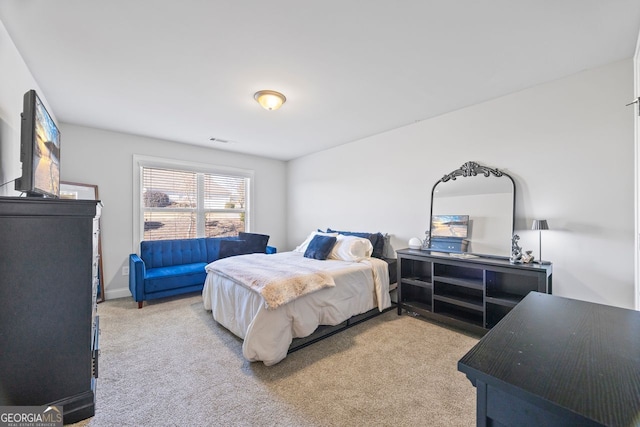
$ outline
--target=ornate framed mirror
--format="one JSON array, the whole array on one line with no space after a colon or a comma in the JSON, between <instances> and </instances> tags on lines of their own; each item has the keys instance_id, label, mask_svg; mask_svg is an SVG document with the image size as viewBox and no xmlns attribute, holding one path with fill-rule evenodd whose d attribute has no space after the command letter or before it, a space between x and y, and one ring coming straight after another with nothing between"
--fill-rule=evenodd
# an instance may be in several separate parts
<instances>
[{"instance_id":1,"label":"ornate framed mirror","mask_svg":"<svg viewBox=\"0 0 640 427\"><path fill-rule=\"evenodd\" d=\"M463 252L490 256L509 257L511 250L511 241L514 229L515 213L515 183L511 176L504 172L469 161L464 164L435 183L432 190L429 236L429 249L453 252Z\"/></svg>"}]
</instances>

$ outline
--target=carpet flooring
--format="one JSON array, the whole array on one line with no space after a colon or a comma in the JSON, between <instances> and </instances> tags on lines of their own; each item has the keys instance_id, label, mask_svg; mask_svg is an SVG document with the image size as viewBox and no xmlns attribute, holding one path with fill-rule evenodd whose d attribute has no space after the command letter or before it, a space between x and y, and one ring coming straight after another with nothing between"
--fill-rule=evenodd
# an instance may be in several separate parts
<instances>
[{"instance_id":1,"label":"carpet flooring","mask_svg":"<svg viewBox=\"0 0 640 427\"><path fill-rule=\"evenodd\" d=\"M201 295L193 295L150 302L142 310L129 298L105 301L98 306L101 331L101 348L95 417L74 424L78 426L440 426L475 426L475 389L463 374L457 370L457 361L478 341L477 337L408 315L400 316L393 310L291 354L279 364L268 367L259 362L248 363L242 356L242 341L214 321L210 312L204 311Z\"/></svg>"}]
</instances>

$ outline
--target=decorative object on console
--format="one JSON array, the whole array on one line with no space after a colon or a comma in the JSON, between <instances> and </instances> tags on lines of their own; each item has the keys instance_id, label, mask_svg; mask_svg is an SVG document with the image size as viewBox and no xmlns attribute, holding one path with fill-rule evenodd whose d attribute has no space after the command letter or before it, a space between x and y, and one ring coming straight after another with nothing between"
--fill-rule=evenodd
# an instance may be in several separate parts
<instances>
[{"instance_id":1,"label":"decorative object on console","mask_svg":"<svg viewBox=\"0 0 640 427\"><path fill-rule=\"evenodd\" d=\"M533 254L532 256L532 251L526 251L526 252L523 256L522 254L522 259L523 263L528 264L533 262L534 258Z\"/></svg>"},{"instance_id":2,"label":"decorative object on console","mask_svg":"<svg viewBox=\"0 0 640 427\"><path fill-rule=\"evenodd\" d=\"M466 240L468 235L469 215L434 215L431 219L431 231L430 248L439 250L448 251L465 252L468 248L468 240Z\"/></svg>"},{"instance_id":3,"label":"decorative object on console","mask_svg":"<svg viewBox=\"0 0 640 427\"><path fill-rule=\"evenodd\" d=\"M433 215L431 219L431 237L458 238L463 239L468 237L469 215Z\"/></svg>"},{"instance_id":4,"label":"decorative object on console","mask_svg":"<svg viewBox=\"0 0 640 427\"><path fill-rule=\"evenodd\" d=\"M541 231L543 230L547 230L549 229L547 220L545 219L541 219L543 220L533 220L532 225L532 230L537 230L539 235L539 256L538 263L541 264L547 264L550 262L546 262L542 260L541 253Z\"/></svg>"},{"instance_id":5,"label":"decorative object on console","mask_svg":"<svg viewBox=\"0 0 640 427\"><path fill-rule=\"evenodd\" d=\"M286 101L286 97L282 94L276 91L270 90L262 90L254 93L254 99L265 109L270 111L279 109Z\"/></svg>"},{"instance_id":6,"label":"decorative object on console","mask_svg":"<svg viewBox=\"0 0 640 427\"><path fill-rule=\"evenodd\" d=\"M512 249L510 258L510 262L513 264L519 264L523 262L522 257L522 249L519 245L518 242L520 238L518 234L514 234L512 238Z\"/></svg>"},{"instance_id":7,"label":"decorative object on console","mask_svg":"<svg viewBox=\"0 0 640 427\"><path fill-rule=\"evenodd\" d=\"M418 238L416 237L414 237L409 240L408 245L410 249L421 249L422 247L423 242Z\"/></svg>"},{"instance_id":8,"label":"decorative object on console","mask_svg":"<svg viewBox=\"0 0 640 427\"><path fill-rule=\"evenodd\" d=\"M425 237L423 241L422 240L422 245L421 249L426 250L428 250L430 247L431 236L430 235L430 229L429 229L425 231Z\"/></svg>"}]
</instances>

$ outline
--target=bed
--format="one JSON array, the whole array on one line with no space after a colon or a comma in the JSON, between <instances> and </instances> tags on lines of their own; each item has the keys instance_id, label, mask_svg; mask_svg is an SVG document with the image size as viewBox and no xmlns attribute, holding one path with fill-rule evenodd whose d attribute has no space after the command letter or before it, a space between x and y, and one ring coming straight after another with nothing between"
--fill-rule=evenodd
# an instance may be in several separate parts
<instances>
[{"instance_id":1,"label":"bed","mask_svg":"<svg viewBox=\"0 0 640 427\"><path fill-rule=\"evenodd\" d=\"M206 267L207 273L203 293L204 308L210 311L217 322L243 340L243 356L250 361L261 361L268 366L278 363L291 351L386 310L392 306L389 291L389 264L385 260L371 256L372 244L366 239L355 236L335 235L336 243L329 255L322 260L307 256L316 235L334 235L334 233L321 233L313 232L295 251L272 254L257 254L242 255L213 262ZM301 271L300 275L292 279L281 271ZM284 284L271 278L284 277ZM286 285L292 292L281 290ZM297 295L300 288L309 288ZM368 246L369 251L361 251Z\"/></svg>"}]
</instances>

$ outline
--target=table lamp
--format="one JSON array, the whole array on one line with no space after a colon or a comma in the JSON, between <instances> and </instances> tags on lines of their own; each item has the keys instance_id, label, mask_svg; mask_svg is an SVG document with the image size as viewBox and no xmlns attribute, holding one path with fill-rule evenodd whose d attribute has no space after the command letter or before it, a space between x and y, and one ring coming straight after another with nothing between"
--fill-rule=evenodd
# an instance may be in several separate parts
<instances>
[{"instance_id":1,"label":"table lamp","mask_svg":"<svg viewBox=\"0 0 640 427\"><path fill-rule=\"evenodd\" d=\"M550 264L549 262L543 261L542 262L541 253L541 231L543 230L547 230L549 229L548 225L547 220L543 219L541 220L533 220L532 226L531 230L538 230L539 238L539 256L538 263L542 265L543 264Z\"/></svg>"}]
</instances>

